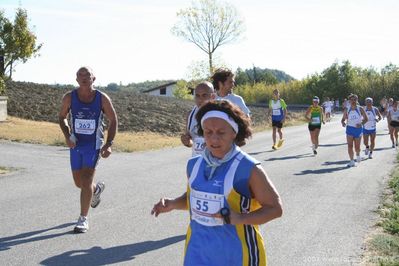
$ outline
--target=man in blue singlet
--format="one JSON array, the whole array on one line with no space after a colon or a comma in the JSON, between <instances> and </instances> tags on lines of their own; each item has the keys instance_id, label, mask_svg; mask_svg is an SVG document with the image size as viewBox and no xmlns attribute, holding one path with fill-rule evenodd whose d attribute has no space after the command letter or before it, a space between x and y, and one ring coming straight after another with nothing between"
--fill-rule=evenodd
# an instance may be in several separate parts
<instances>
[{"instance_id":1,"label":"man in blue singlet","mask_svg":"<svg viewBox=\"0 0 399 266\"><path fill-rule=\"evenodd\" d=\"M73 178L76 186L81 189L80 200L81 210L77 223L74 229L76 233L86 233L89 227L87 217L90 206L93 208L97 207L100 202L100 195L103 191L105 187L103 182L94 183L94 176L96 166L100 157L106 158L110 156L113 140L116 134L118 121L114 108L109 97L104 93L97 90L93 87L95 77L91 69L87 67L81 67L77 73L78 88L67 93L63 96L61 109L59 115L59 125L65 137L66 143L70 149L70 160ZM109 121L109 126L106 141L104 145L103 122L103 113ZM70 121L67 120L68 116Z\"/></svg>"}]
</instances>

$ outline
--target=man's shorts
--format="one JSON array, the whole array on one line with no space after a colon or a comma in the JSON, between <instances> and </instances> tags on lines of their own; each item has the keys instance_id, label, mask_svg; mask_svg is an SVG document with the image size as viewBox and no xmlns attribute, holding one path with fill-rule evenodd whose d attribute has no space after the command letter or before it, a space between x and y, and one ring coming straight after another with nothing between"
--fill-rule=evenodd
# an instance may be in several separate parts
<instances>
[{"instance_id":1,"label":"man's shorts","mask_svg":"<svg viewBox=\"0 0 399 266\"><path fill-rule=\"evenodd\" d=\"M283 123L280 121L276 121L272 120L272 127L282 128L283 127Z\"/></svg>"},{"instance_id":2,"label":"man's shorts","mask_svg":"<svg viewBox=\"0 0 399 266\"><path fill-rule=\"evenodd\" d=\"M87 148L76 147L72 149L70 149L70 158L71 168L74 172L76 170L80 170L83 168L88 168L95 169L95 168L97 164L98 163L100 150L91 149Z\"/></svg>"},{"instance_id":3,"label":"man's shorts","mask_svg":"<svg viewBox=\"0 0 399 266\"><path fill-rule=\"evenodd\" d=\"M376 129L370 129L372 130L364 129L363 130L363 134L366 135L371 135L376 134Z\"/></svg>"},{"instance_id":4,"label":"man's shorts","mask_svg":"<svg viewBox=\"0 0 399 266\"><path fill-rule=\"evenodd\" d=\"M397 121L391 121L390 124L391 127L395 128L399 128L399 122Z\"/></svg>"},{"instance_id":5,"label":"man's shorts","mask_svg":"<svg viewBox=\"0 0 399 266\"><path fill-rule=\"evenodd\" d=\"M314 125L308 124L308 127L309 131L314 131L316 129L321 129L321 124L319 125Z\"/></svg>"},{"instance_id":6,"label":"man's shorts","mask_svg":"<svg viewBox=\"0 0 399 266\"><path fill-rule=\"evenodd\" d=\"M350 126L347 126L346 129L346 134L353 137L354 138L360 138L362 135L363 129L362 127L358 128Z\"/></svg>"}]
</instances>

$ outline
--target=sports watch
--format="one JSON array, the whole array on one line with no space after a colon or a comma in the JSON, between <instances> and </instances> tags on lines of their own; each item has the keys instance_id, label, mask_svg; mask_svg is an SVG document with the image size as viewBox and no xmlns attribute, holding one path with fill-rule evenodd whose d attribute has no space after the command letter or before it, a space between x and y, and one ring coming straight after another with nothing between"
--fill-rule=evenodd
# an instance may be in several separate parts
<instances>
[{"instance_id":1,"label":"sports watch","mask_svg":"<svg viewBox=\"0 0 399 266\"><path fill-rule=\"evenodd\" d=\"M225 207L221 209L220 212L220 213L223 218L225 224L230 224L230 212L229 208Z\"/></svg>"}]
</instances>

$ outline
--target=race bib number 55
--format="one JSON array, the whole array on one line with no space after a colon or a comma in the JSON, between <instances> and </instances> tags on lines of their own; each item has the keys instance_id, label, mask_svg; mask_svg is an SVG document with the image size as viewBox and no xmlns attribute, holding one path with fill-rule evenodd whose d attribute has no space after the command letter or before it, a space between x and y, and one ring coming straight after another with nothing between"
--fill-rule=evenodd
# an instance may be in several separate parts
<instances>
[{"instance_id":1,"label":"race bib number 55","mask_svg":"<svg viewBox=\"0 0 399 266\"><path fill-rule=\"evenodd\" d=\"M75 119L75 132L79 134L90 135L94 133L95 129L95 120L91 119Z\"/></svg>"},{"instance_id":2,"label":"race bib number 55","mask_svg":"<svg viewBox=\"0 0 399 266\"><path fill-rule=\"evenodd\" d=\"M224 195L217 194L191 190L190 194L191 216L192 219L201 224L207 226L214 226L223 225L223 219L219 218L212 217L212 215L220 211L220 209L224 207Z\"/></svg>"}]
</instances>

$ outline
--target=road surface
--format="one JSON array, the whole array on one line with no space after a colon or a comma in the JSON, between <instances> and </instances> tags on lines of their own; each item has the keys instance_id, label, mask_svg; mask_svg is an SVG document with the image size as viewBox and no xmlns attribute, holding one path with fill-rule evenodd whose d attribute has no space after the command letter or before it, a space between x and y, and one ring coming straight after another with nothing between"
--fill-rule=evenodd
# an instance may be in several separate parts
<instances>
[{"instance_id":1,"label":"road surface","mask_svg":"<svg viewBox=\"0 0 399 266\"><path fill-rule=\"evenodd\" d=\"M182 265L185 233L189 219L187 211L178 211L155 218L150 215L151 206L162 196L179 196L185 189L185 164L192 151L184 147L137 153L115 153L108 159L99 161L97 179L107 182L100 206L89 213L90 231L85 234L73 234L72 230L79 214L79 190L74 187L69 167L69 153L67 148L15 143L0 140L0 166L13 167L14 172L0 176L0 265ZM319 154L314 157L311 151L308 131L306 125L284 128L286 141L282 150L272 151L271 132L267 131L256 134L243 149L260 161L281 195L284 206L283 217L260 227L265 238L269 266L308 265L356 265L359 261L365 236L378 219L375 213L387 177L394 165L396 150L391 148L385 120L378 124L377 147L372 160L364 159L356 168L347 168L348 159L344 129L339 125L339 116L321 130Z\"/></svg>"}]
</instances>

